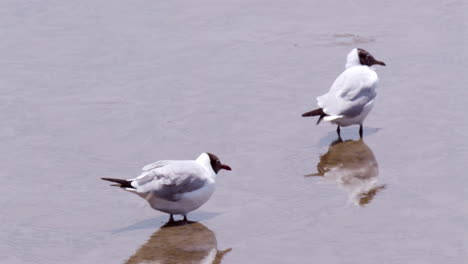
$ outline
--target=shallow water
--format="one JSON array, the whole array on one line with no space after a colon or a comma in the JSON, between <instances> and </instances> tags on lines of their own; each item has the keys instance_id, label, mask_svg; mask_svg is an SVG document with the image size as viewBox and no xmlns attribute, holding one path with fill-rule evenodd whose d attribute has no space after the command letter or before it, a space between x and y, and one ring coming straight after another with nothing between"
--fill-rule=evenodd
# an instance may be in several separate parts
<instances>
[{"instance_id":1,"label":"shallow water","mask_svg":"<svg viewBox=\"0 0 468 264\"><path fill-rule=\"evenodd\" d=\"M62 2L64 1L1 1L0 6L0 106L3 124L0 128L0 176L3 184L1 201L0 252L5 263L136 263L142 259L160 261L172 254L173 263L180 263L185 255L169 241L166 249L158 245L159 239L171 241L184 232L193 241L208 241L193 252L195 261L210 260L226 263L461 263L468 258L468 210L465 205L468 192L468 124L466 116L468 49L468 4L464 1L394 1L384 4L374 1L196 1L147 2L101 1ZM205 150L215 153L234 170L220 173L217 180L217 190L210 201L188 217L197 224L173 229L174 235L161 228L168 216L153 210L139 197L108 186L100 177L126 178L137 175L143 165L161 159L193 159ZM352 47L363 47L388 65L376 68L381 80L376 104L366 121L363 141L358 141L358 127L342 129L345 142L331 145L336 139L335 127L299 117L302 113L315 107L315 97L327 91L334 78L343 70L346 55ZM140 253L148 249L156 255L146 258Z\"/></svg>"}]
</instances>

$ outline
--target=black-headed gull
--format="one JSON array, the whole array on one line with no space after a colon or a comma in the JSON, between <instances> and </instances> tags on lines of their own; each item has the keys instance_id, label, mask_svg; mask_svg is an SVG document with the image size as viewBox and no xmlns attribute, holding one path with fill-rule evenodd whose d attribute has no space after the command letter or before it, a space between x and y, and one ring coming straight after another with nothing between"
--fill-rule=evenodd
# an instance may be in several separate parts
<instances>
[{"instance_id":1,"label":"black-headed gull","mask_svg":"<svg viewBox=\"0 0 468 264\"><path fill-rule=\"evenodd\" d=\"M117 186L134 193L147 200L153 209L161 211L170 214L170 221L173 221L173 214L182 214L187 222L186 214L198 208L208 201L215 189L215 181L216 175L221 169L232 170L229 166L221 163L219 159L216 155L209 153L203 153L195 160L164 160L149 164L143 167L143 171L138 177L128 180L108 178L101 179L117 183Z\"/></svg>"},{"instance_id":2,"label":"black-headed gull","mask_svg":"<svg viewBox=\"0 0 468 264\"><path fill-rule=\"evenodd\" d=\"M302 114L303 117L314 116L320 116L317 122L317 126L322 119L338 125L337 132L340 138L340 126L360 125L359 134L362 139L363 133L362 123L371 110L375 100L378 81L378 77L376 73L370 66L377 64L385 66L384 62L375 59L370 53L363 49L355 48L347 55L346 70L339 75L330 88L329 92L317 98L319 108Z\"/></svg>"}]
</instances>

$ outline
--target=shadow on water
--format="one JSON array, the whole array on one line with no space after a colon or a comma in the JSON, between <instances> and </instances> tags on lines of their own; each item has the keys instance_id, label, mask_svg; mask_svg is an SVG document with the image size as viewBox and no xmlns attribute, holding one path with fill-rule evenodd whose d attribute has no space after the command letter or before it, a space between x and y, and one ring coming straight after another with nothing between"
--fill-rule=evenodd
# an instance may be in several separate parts
<instances>
[{"instance_id":1,"label":"shadow on water","mask_svg":"<svg viewBox=\"0 0 468 264\"><path fill-rule=\"evenodd\" d=\"M362 139L358 140L349 140L343 141L338 139L330 144L328 151L320 157L320 161L317 165L317 173L306 175L307 176L317 176L322 178L322 182L329 183L336 183L341 187L348 192L350 201L356 205L363 206L369 204L378 192L384 189L387 186L378 184L378 164L372 151L364 142Z\"/></svg>"},{"instance_id":2,"label":"shadow on water","mask_svg":"<svg viewBox=\"0 0 468 264\"><path fill-rule=\"evenodd\" d=\"M178 221L166 224L153 233L149 240L136 251L136 253L127 260L126 264L147 263L221 263L224 255L231 251L231 248L221 251L217 250L217 241L214 232L209 229L202 224L197 222L191 222Z\"/></svg>"}]
</instances>

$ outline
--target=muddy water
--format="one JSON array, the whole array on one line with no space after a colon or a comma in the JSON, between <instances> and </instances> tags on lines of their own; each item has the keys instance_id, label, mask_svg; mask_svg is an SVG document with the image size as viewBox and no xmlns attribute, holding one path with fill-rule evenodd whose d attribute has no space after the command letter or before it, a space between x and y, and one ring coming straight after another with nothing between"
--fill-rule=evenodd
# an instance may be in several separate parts
<instances>
[{"instance_id":1,"label":"muddy water","mask_svg":"<svg viewBox=\"0 0 468 264\"><path fill-rule=\"evenodd\" d=\"M463 263L468 257L468 242L466 198L468 194L468 123L466 115L468 49L468 7L465 1L394 1L387 3L372 1L199 1L195 2L95 1L7 1L0 2L0 104L2 123L0 130L0 175L2 182L0 249L3 263L136 263L144 261L180 263L190 258L196 262L252 263ZM161 159L193 159L205 150L215 153L234 170L220 173L217 179L217 190L210 201L188 217L199 224L162 228L168 216L153 210L139 197L108 186L100 177L125 178L135 176L143 165ZM301 113L315 107L315 96L324 93L343 68L346 54L353 47L363 47L388 65L376 68L381 80L376 105L366 121L363 141L358 140L358 127L342 129L344 142L333 144L337 137L333 126L300 117ZM180 244L180 236L187 237L187 244Z\"/></svg>"}]
</instances>

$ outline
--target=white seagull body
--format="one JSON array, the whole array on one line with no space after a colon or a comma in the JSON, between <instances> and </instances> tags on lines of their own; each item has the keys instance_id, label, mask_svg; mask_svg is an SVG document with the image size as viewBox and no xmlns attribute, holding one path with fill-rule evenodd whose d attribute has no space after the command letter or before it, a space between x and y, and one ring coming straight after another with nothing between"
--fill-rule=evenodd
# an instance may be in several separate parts
<instances>
[{"instance_id":1,"label":"white seagull body","mask_svg":"<svg viewBox=\"0 0 468 264\"><path fill-rule=\"evenodd\" d=\"M378 82L378 78L377 74L370 66L374 64L386 65L384 63L376 60L366 51L361 49L354 49L348 54L345 71L338 76L327 93L317 98L319 108L303 114L303 116L320 116L317 125L322 119L337 125L338 125L338 135L340 126L361 125L360 132L362 138L362 126L363 122L373 107L377 93L376 90Z\"/></svg>"},{"instance_id":2,"label":"white seagull body","mask_svg":"<svg viewBox=\"0 0 468 264\"><path fill-rule=\"evenodd\" d=\"M101 179L117 183L117 186L136 194L148 201L148 202L153 209L167 213L171 215L170 221L173 214L182 214L186 220L186 214L198 208L208 201L215 189L215 180L218 171L222 169L231 170L229 166L222 164L216 156L210 153L203 153L195 160L164 160L149 164L143 167L143 171L138 177L126 180L106 178Z\"/></svg>"},{"instance_id":3,"label":"white seagull body","mask_svg":"<svg viewBox=\"0 0 468 264\"><path fill-rule=\"evenodd\" d=\"M356 124L362 124L365 118L372 108L375 100L378 77L375 71L366 66L354 66L347 69L341 74L340 74L331 87L328 93L321 96L317 97L318 106L322 108L327 115L322 119L341 126L348 126Z\"/></svg>"}]
</instances>

